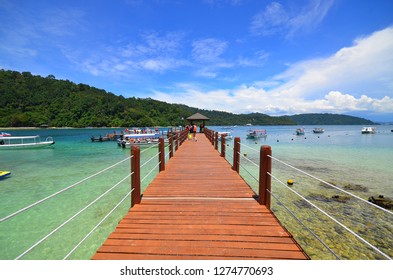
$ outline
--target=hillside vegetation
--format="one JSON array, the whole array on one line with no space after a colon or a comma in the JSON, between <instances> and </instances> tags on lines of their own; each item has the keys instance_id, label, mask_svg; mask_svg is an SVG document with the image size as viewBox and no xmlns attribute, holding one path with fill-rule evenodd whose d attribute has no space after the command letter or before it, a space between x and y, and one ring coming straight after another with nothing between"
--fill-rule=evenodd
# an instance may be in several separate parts
<instances>
[{"instance_id":1,"label":"hillside vegetation","mask_svg":"<svg viewBox=\"0 0 393 280\"><path fill-rule=\"evenodd\" d=\"M342 115L334 115L318 114L274 117L259 113L245 114L235 114L218 111L203 110L179 104L170 104L148 98L144 99L132 97L127 98L84 84L77 84L67 80L58 80L52 75L45 77L33 75L29 72L21 72L0 69L0 127L37 127L43 125L54 127L112 127L175 126L187 124L186 118L197 112L210 118L209 125L243 125L249 123L256 125L284 125L307 124L327 124L326 120L332 121L336 124L355 124L355 121L364 124L371 122L366 120Z\"/></svg>"}]
</instances>

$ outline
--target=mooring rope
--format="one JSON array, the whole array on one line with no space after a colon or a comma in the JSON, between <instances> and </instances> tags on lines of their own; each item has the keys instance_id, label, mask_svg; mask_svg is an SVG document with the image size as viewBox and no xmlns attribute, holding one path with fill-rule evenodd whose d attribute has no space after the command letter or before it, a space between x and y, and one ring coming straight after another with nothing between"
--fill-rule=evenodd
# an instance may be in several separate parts
<instances>
[{"instance_id":1,"label":"mooring rope","mask_svg":"<svg viewBox=\"0 0 393 280\"><path fill-rule=\"evenodd\" d=\"M59 226L53 230L48 234L37 242L32 246L17 257L15 260L18 260L43 242L63 227L70 222L79 215L100 199L103 197L119 185L132 175L132 172L125 177L109 189L95 199L86 206L72 216L64 222Z\"/></svg>"},{"instance_id":2,"label":"mooring rope","mask_svg":"<svg viewBox=\"0 0 393 280\"><path fill-rule=\"evenodd\" d=\"M130 156L100 171L81 180L63 189L44 198L36 202L17 211L5 217L0 219L0 223L9 219L31 208L44 202L49 199L54 197L78 185L112 168L126 161L133 157L131 156Z\"/></svg>"}]
</instances>

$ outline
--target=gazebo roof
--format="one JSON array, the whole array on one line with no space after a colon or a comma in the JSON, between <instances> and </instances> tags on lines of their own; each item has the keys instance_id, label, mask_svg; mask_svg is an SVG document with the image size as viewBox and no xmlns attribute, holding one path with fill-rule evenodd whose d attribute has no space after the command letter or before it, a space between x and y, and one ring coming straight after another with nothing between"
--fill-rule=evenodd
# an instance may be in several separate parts
<instances>
[{"instance_id":1,"label":"gazebo roof","mask_svg":"<svg viewBox=\"0 0 393 280\"><path fill-rule=\"evenodd\" d=\"M209 120L209 118L199 113L196 113L191 116L186 119L188 120Z\"/></svg>"}]
</instances>

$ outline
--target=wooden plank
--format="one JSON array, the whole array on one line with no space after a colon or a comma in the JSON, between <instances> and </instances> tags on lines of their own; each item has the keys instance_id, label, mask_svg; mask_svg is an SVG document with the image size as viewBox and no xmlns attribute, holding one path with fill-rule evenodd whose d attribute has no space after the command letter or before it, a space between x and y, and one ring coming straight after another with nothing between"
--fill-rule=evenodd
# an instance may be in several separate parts
<instances>
[{"instance_id":1,"label":"wooden plank","mask_svg":"<svg viewBox=\"0 0 393 280\"><path fill-rule=\"evenodd\" d=\"M141 203L134 206L119 223L115 230L98 250L92 259L129 259L144 260L153 259L157 260L172 259L217 259L221 260L230 259L308 259L307 255L301 249L291 235L280 223L271 211L257 202L254 198L256 195L245 182L217 152L204 136L200 135L197 142L186 141L178 150L166 165L164 171L158 174L144 192Z\"/></svg>"}]
</instances>

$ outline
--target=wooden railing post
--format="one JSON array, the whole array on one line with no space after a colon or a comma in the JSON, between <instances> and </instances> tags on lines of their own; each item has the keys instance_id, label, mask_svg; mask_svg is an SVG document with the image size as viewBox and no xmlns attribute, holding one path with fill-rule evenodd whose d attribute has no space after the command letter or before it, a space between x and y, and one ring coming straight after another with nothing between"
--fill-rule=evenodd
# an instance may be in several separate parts
<instances>
[{"instance_id":1,"label":"wooden railing post","mask_svg":"<svg viewBox=\"0 0 393 280\"><path fill-rule=\"evenodd\" d=\"M260 159L259 182L259 203L262 205L266 205L267 208L270 209L270 203L271 197L270 193L271 187L271 177L268 173L268 171L271 175L271 159L272 151L270 146L264 145L262 145L260 151Z\"/></svg>"},{"instance_id":2,"label":"wooden railing post","mask_svg":"<svg viewBox=\"0 0 393 280\"><path fill-rule=\"evenodd\" d=\"M133 189L131 196L131 209L135 204L139 204L141 200L141 191L140 170L140 150L139 146L133 145L131 147L131 189Z\"/></svg>"},{"instance_id":3,"label":"wooden railing post","mask_svg":"<svg viewBox=\"0 0 393 280\"><path fill-rule=\"evenodd\" d=\"M173 156L173 135L171 132L169 135L169 158L172 158Z\"/></svg>"},{"instance_id":4,"label":"wooden railing post","mask_svg":"<svg viewBox=\"0 0 393 280\"><path fill-rule=\"evenodd\" d=\"M218 149L218 132L215 132L215 137L213 137L214 141L214 146L217 151Z\"/></svg>"},{"instance_id":5,"label":"wooden railing post","mask_svg":"<svg viewBox=\"0 0 393 280\"><path fill-rule=\"evenodd\" d=\"M240 167L240 137L235 137L234 142L234 149L233 160L233 164L232 169L238 173L239 173Z\"/></svg>"},{"instance_id":6,"label":"wooden railing post","mask_svg":"<svg viewBox=\"0 0 393 280\"><path fill-rule=\"evenodd\" d=\"M177 151L179 147L179 132L176 132L176 142L175 151Z\"/></svg>"},{"instance_id":7,"label":"wooden railing post","mask_svg":"<svg viewBox=\"0 0 393 280\"><path fill-rule=\"evenodd\" d=\"M159 170L160 172L165 170L165 150L164 139L165 138L161 137L159 139Z\"/></svg>"},{"instance_id":8,"label":"wooden railing post","mask_svg":"<svg viewBox=\"0 0 393 280\"><path fill-rule=\"evenodd\" d=\"M226 140L224 135L221 135L221 157L224 157L225 158L226 154L225 156L226 150Z\"/></svg>"}]
</instances>

